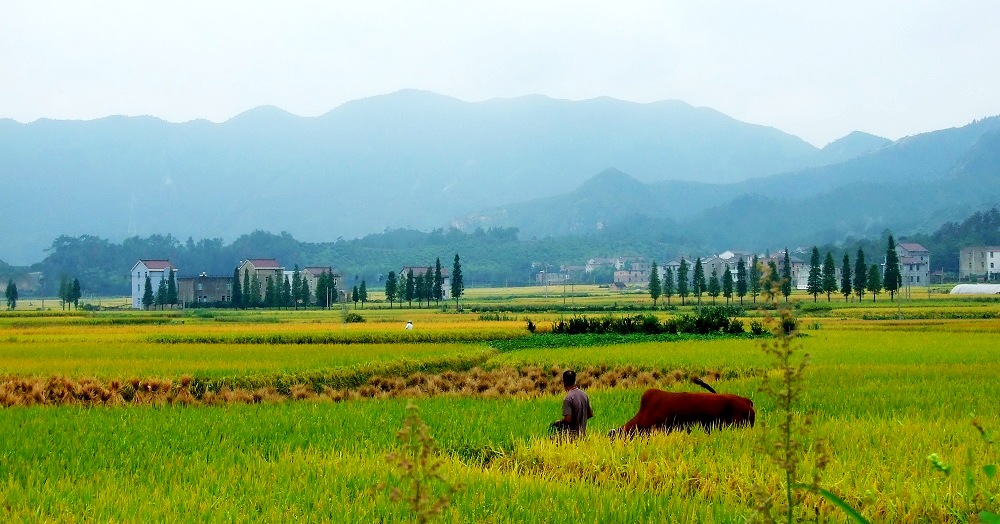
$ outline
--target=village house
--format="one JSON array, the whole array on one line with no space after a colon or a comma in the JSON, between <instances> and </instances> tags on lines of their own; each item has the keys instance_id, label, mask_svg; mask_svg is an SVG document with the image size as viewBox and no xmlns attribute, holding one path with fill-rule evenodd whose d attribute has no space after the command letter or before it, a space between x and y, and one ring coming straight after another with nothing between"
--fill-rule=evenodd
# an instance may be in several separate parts
<instances>
[{"instance_id":1,"label":"village house","mask_svg":"<svg viewBox=\"0 0 1000 524\"><path fill-rule=\"evenodd\" d=\"M333 278L333 284L337 291L337 296L329 299L335 302L347 302L350 298L351 291L343 288L341 274L337 272L328 266L309 266L300 270L300 276L304 284L307 284L310 292L312 296L311 303L318 302L315 296L318 280L324 272L331 274ZM289 283L292 283L293 274L286 272L285 276ZM327 305L324 299L320 305Z\"/></svg>"},{"instance_id":2,"label":"village house","mask_svg":"<svg viewBox=\"0 0 1000 524\"><path fill-rule=\"evenodd\" d=\"M1000 246L976 246L963 248L960 252L959 269L959 278L962 280L971 280L980 278L991 281L1000 279Z\"/></svg>"},{"instance_id":3,"label":"village house","mask_svg":"<svg viewBox=\"0 0 1000 524\"><path fill-rule=\"evenodd\" d=\"M275 259L248 259L241 262L238 268L238 272L242 285L244 279L249 278L250 283L255 275L260 283L259 297L262 301L268 284L273 278L275 282L283 282L285 270Z\"/></svg>"},{"instance_id":4,"label":"village house","mask_svg":"<svg viewBox=\"0 0 1000 524\"><path fill-rule=\"evenodd\" d=\"M930 284L930 253L926 248L919 244L913 243L901 243L896 246L896 251L899 262L901 279L904 286L911 285L926 286Z\"/></svg>"},{"instance_id":5,"label":"village house","mask_svg":"<svg viewBox=\"0 0 1000 524\"><path fill-rule=\"evenodd\" d=\"M342 278L340 274L328 266L309 266L300 270L300 276L303 283L307 284L310 291L314 296L317 288L318 279L325 273L332 275L334 287L338 290L338 293L342 292ZM292 273L286 273L286 278L291 284Z\"/></svg>"},{"instance_id":6,"label":"village house","mask_svg":"<svg viewBox=\"0 0 1000 524\"><path fill-rule=\"evenodd\" d=\"M552 272L540 271L535 274L535 283L538 285L550 285L561 284L570 280L570 275L563 272Z\"/></svg>"},{"instance_id":7,"label":"village house","mask_svg":"<svg viewBox=\"0 0 1000 524\"><path fill-rule=\"evenodd\" d=\"M808 276L810 268L808 264L802 259L793 254L789 253L790 271L792 288L800 290L808 289ZM767 267L770 261L774 261L779 272L779 277L784 271L784 251L766 256L758 256L759 263Z\"/></svg>"},{"instance_id":8,"label":"village house","mask_svg":"<svg viewBox=\"0 0 1000 524\"><path fill-rule=\"evenodd\" d=\"M597 257L588 259L584 267L586 273L590 273L596 270L604 268L615 268L618 262L618 258Z\"/></svg>"},{"instance_id":9,"label":"village house","mask_svg":"<svg viewBox=\"0 0 1000 524\"><path fill-rule=\"evenodd\" d=\"M701 259L706 282L710 279L713 271L714 270L721 283L723 277L725 273L726 268L729 268L734 283L737 275L737 269L739 258L743 259L748 270L752 255L748 253L728 251L718 255L711 255ZM670 268L675 278L680 267L680 262L681 258L677 258L666 263L661 271L665 272L665 268ZM686 260L688 267L688 283L693 284L694 268L697 258L692 258L682 257ZM664 274L661 273L661 280Z\"/></svg>"},{"instance_id":10,"label":"village house","mask_svg":"<svg viewBox=\"0 0 1000 524\"><path fill-rule=\"evenodd\" d=\"M209 276L203 272L199 276L178 278L178 299L183 305L198 304L218 304L232 301L232 276Z\"/></svg>"},{"instance_id":11,"label":"village house","mask_svg":"<svg viewBox=\"0 0 1000 524\"><path fill-rule=\"evenodd\" d=\"M141 259L131 268L131 283L132 309L143 309L142 299L145 291L145 280L148 275L154 296L161 281L164 281L169 275L171 268L176 273L176 268L174 268L169 260L147 259Z\"/></svg>"},{"instance_id":12,"label":"village house","mask_svg":"<svg viewBox=\"0 0 1000 524\"><path fill-rule=\"evenodd\" d=\"M618 258L615 266L614 277L613 281L619 283L627 285L632 284L643 285L647 285L649 281L651 272L651 263L641 256L625 256Z\"/></svg>"}]
</instances>

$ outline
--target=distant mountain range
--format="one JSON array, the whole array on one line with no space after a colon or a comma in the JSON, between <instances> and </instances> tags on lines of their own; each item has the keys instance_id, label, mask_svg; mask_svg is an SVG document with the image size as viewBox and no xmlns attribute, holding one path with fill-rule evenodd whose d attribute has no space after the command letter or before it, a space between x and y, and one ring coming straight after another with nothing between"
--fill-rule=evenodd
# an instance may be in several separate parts
<instances>
[{"instance_id":1,"label":"distant mountain range","mask_svg":"<svg viewBox=\"0 0 1000 524\"><path fill-rule=\"evenodd\" d=\"M897 187L953 177L965 180L973 170L989 172L988 150L976 155L972 148L983 134L998 127L996 119L894 142L857 132L820 149L779 130L738 121L716 111L673 101L639 104L604 98L574 102L534 96L469 103L428 92L405 91L349 102L320 117L304 118L270 107L257 108L219 124L199 120L176 124L149 117L111 117L90 121L41 120L27 124L0 119L0 210L0 259L20 265L38 261L56 236L90 234L117 240L136 234L169 233L182 237L231 239L250 230L288 231L300 239L315 241L354 237L396 227L431 228L515 225L526 235L573 234L621 224L638 215L672 224L716 222L721 234L735 235L756 217L766 226L758 234L775 239L792 231L771 222L776 209L795 210L793 202L814 214L819 209L860 208L872 220L863 228L854 219L810 226L807 231L854 233L896 223L887 206L863 199L860 186L893 184ZM947 209L928 205L905 224L932 224L950 215ZM955 191L954 198L983 200L984 193Z\"/></svg>"},{"instance_id":2,"label":"distant mountain range","mask_svg":"<svg viewBox=\"0 0 1000 524\"><path fill-rule=\"evenodd\" d=\"M627 231L631 225L671 231L679 244L710 249L735 248L751 249L784 244L805 245L835 242L850 236L865 237L890 229L902 234L931 231L946 221L960 219L1000 202L1000 117L990 117L962 127L922 134L891 142L857 132L827 146L824 150L839 151L836 156L855 156L841 162L727 184L713 184L678 181L645 183L617 169L606 169L573 190L560 195L492 208L458 219L464 225L518 227L524 235L536 237L591 233L604 230Z\"/></svg>"}]
</instances>

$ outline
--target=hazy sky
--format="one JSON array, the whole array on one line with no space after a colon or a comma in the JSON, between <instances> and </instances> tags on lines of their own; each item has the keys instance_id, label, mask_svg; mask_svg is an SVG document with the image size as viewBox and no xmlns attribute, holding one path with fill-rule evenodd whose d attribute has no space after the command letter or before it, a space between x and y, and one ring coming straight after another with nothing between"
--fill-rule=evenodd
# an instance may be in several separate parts
<instances>
[{"instance_id":1,"label":"hazy sky","mask_svg":"<svg viewBox=\"0 0 1000 524\"><path fill-rule=\"evenodd\" d=\"M857 129L892 138L952 126L1000 113L1000 42L997 31L1000 1L956 1L718 2L701 0L633 2L462 1L262 2L62 2L5 0L0 8L0 117L26 122L39 118L88 119L114 114L154 115L174 122L202 118L220 122L254 106L274 105L305 117L322 114L349 100L415 87L471 101L536 94L577 100L605 96L640 102L675 99L716 109L744 121L773 126L820 145Z\"/></svg>"}]
</instances>

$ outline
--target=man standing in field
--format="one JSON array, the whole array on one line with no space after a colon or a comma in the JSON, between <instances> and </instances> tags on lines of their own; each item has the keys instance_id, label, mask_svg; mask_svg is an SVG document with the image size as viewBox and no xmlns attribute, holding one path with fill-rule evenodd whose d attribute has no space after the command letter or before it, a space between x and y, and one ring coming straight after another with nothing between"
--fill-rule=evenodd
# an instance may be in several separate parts
<instances>
[{"instance_id":1,"label":"man standing in field","mask_svg":"<svg viewBox=\"0 0 1000 524\"><path fill-rule=\"evenodd\" d=\"M562 376L566 394L563 404L563 418L555 422L551 425L566 436L571 437L585 436L586 432L587 421L594 416L587 394L576 386L576 372L572 370L566 370Z\"/></svg>"}]
</instances>

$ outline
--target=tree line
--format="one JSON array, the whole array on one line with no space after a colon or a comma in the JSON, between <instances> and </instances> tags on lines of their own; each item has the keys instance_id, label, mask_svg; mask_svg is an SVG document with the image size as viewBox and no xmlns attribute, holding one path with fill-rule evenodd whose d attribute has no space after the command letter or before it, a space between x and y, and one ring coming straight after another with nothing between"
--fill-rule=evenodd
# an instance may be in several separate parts
<instances>
[{"instance_id":1,"label":"tree line","mask_svg":"<svg viewBox=\"0 0 1000 524\"><path fill-rule=\"evenodd\" d=\"M285 278L266 278L263 284L256 272L252 274L245 268L241 279L239 268L235 268L231 277L232 291L229 307L240 309L255 308L307 308L313 305L327 309L339 301L336 280L332 272L325 270L316 278L315 290L310 289L309 279L305 278L296 263L290 280Z\"/></svg>"},{"instance_id":2,"label":"tree line","mask_svg":"<svg viewBox=\"0 0 1000 524\"><path fill-rule=\"evenodd\" d=\"M389 271L385 285L385 295L392 309L394 302L398 301L401 308L403 300L408 303L408 307L412 307L412 301L417 300L419 309L425 300L429 308L432 299L437 306L444 297L444 280L440 258L437 258L433 266L427 266L425 270L416 275L412 268L407 270L406 274L397 276L394 271ZM464 285L460 257L456 254L453 262L450 287L451 296L456 300L456 308L458 305L458 300L464 291Z\"/></svg>"},{"instance_id":3,"label":"tree line","mask_svg":"<svg viewBox=\"0 0 1000 524\"><path fill-rule=\"evenodd\" d=\"M364 278L369 282L384 282L381 272L386 266L399 267L412 259L426 260L443 251L464 253L477 262L469 266L467 277L478 285L521 285L530 281L533 274L531 260L543 259L558 264L578 264L589 258L624 251L650 256L655 253L682 251L686 247L669 235L651 236L638 218L634 234L619 230L575 236L519 240L517 228L493 228L466 233L455 229L439 229L429 232L395 229L357 239L318 243L299 242L286 232L278 234L258 231L241 236L228 245L220 238L182 241L168 234L129 238L117 243L91 235L61 236L53 241L44 260L28 267L11 267L0 263L0 273L5 278L30 272L40 272L46 275L77 275L87 282L88 289L101 294L127 295L130 280L123 268L142 258L154 257L168 259L183 271L225 275L232 269L232 260L242 260L263 253L279 260L300 260L310 265L335 267L354 285ZM922 244L934 254L934 268L958 275L958 250L969 245L1000 245L1000 212L996 208L971 214L965 221L945 223L934 233L908 236L907 240ZM887 231L876 239L848 238L838 245L820 246L821 252L855 254L859 248L871 253L880 251ZM19 289L22 295L55 294L56 281L44 281L45 289ZM607 271L595 283L611 282L612 275Z\"/></svg>"},{"instance_id":4,"label":"tree line","mask_svg":"<svg viewBox=\"0 0 1000 524\"><path fill-rule=\"evenodd\" d=\"M723 296L727 304L736 297L742 306L745 297L749 295L754 303L760 294L772 301L779 292L787 303L792 291L791 261L787 247L784 251L780 271L776 261L772 257L765 262L753 255L748 266L743 257L738 258L735 277L727 264L721 278L718 274L714 266L707 280L700 256L694 261L692 278L687 277L692 270L685 258L681 258L676 274L672 267L665 267L661 278L656 261L652 263L649 284L649 292L655 308L659 297L665 297L669 306L671 297L676 294L685 306L688 296L695 296L700 306L703 292L711 297L713 306L718 296ZM884 272L878 263L867 265L864 250L860 247L857 252L853 271L849 254L845 253L842 260L839 278L832 252L827 251L822 263L819 248L814 246L812 250L807 285L807 293L812 294L816 302L820 294L826 293L829 302L833 293L839 292L848 300L856 295L860 301L868 291L872 294L872 301L883 290L888 291L892 300L902 285L902 276L894 237L890 234L887 241Z\"/></svg>"},{"instance_id":5,"label":"tree line","mask_svg":"<svg viewBox=\"0 0 1000 524\"><path fill-rule=\"evenodd\" d=\"M174 269L170 268L167 279L161 278L154 296L151 279L148 273L145 278L143 295L141 300L143 308L147 310L155 306L162 310L166 307L172 307L178 304L178 297L176 277Z\"/></svg>"}]
</instances>

